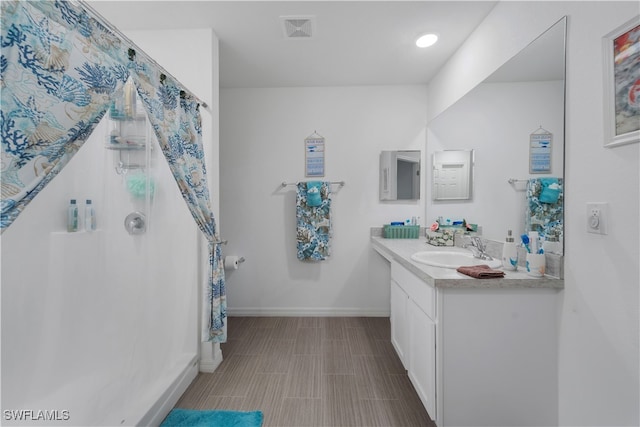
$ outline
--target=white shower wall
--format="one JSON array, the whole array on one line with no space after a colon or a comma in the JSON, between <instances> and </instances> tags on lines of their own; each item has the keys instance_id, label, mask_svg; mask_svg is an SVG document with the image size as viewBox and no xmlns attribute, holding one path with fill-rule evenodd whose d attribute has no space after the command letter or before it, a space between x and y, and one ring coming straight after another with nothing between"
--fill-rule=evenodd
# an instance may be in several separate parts
<instances>
[{"instance_id":1,"label":"white shower wall","mask_svg":"<svg viewBox=\"0 0 640 427\"><path fill-rule=\"evenodd\" d=\"M65 168L34 200L2 236L2 395L2 425L21 424L50 425L51 421L18 423L8 419L4 410L56 411L62 419L68 410L69 420L55 421L55 425L157 425L196 373L199 354L199 291L202 274L199 263L201 237L156 142L152 170L157 192L149 209L143 201L132 198L114 168L113 152L105 149L106 124L101 123L82 148ZM211 30L175 30L162 32L141 31L129 36L185 85L209 103L211 110L202 112L205 153L214 207L217 211L217 168L217 89L213 89L213 74L217 69L217 40ZM98 231L66 233L66 208L70 198L76 198L82 208L86 198L91 198L96 208ZM143 236L130 236L123 227L124 217L135 209L148 213L149 231ZM204 346L210 355L219 353L218 346Z\"/></svg>"},{"instance_id":2,"label":"white shower wall","mask_svg":"<svg viewBox=\"0 0 640 427\"><path fill-rule=\"evenodd\" d=\"M157 146L154 151L155 195L150 206L130 195L125 186L123 176L116 174L112 153L104 148L106 129L102 122L84 146L63 170L34 200L2 236L2 398L3 421L9 426L13 421L4 410L49 410L68 411L69 419L58 425L133 425L146 418L150 410L183 374L194 376L197 371L193 366L198 350L197 230L169 169ZM69 233L65 229L66 207L70 198L76 198L82 209L85 198L91 198L96 209L98 230ZM135 210L145 212L150 226L144 235L130 236L124 228L124 216Z\"/></svg>"}]
</instances>

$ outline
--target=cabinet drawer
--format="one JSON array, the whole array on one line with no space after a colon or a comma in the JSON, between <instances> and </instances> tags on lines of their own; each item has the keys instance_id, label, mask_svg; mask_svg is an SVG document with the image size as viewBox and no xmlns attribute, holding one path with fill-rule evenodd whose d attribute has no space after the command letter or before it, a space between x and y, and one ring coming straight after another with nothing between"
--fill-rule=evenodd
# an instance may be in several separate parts
<instances>
[{"instance_id":1,"label":"cabinet drawer","mask_svg":"<svg viewBox=\"0 0 640 427\"><path fill-rule=\"evenodd\" d=\"M426 283L395 261L391 261L391 277L407 294L410 299L414 301L417 306L432 319L436 320L436 313L435 304L436 300L435 293L435 288Z\"/></svg>"}]
</instances>

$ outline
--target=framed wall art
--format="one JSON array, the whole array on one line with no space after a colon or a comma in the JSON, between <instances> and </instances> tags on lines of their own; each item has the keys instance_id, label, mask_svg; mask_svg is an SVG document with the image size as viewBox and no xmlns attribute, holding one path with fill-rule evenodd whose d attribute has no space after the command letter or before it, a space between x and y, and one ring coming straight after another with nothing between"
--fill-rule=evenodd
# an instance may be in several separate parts
<instances>
[{"instance_id":1,"label":"framed wall art","mask_svg":"<svg viewBox=\"0 0 640 427\"><path fill-rule=\"evenodd\" d=\"M625 144L640 142L640 14L613 31L603 38L604 67L604 113L605 147L613 147Z\"/></svg>"},{"instance_id":2,"label":"framed wall art","mask_svg":"<svg viewBox=\"0 0 640 427\"><path fill-rule=\"evenodd\" d=\"M318 134L314 130L314 133L305 139L305 162L306 170L305 177L324 177L325 171L325 138Z\"/></svg>"}]
</instances>

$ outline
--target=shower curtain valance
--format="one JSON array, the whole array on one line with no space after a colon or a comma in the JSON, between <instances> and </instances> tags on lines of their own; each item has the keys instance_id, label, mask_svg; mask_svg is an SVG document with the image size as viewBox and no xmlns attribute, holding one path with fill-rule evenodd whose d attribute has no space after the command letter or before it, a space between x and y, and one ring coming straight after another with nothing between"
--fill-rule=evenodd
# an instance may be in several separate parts
<instances>
[{"instance_id":1,"label":"shower curtain valance","mask_svg":"<svg viewBox=\"0 0 640 427\"><path fill-rule=\"evenodd\" d=\"M184 198L196 222L209 241L209 277L206 285L205 318L202 336L204 341L225 341L224 320L226 316L226 303L223 268L215 221L211 208L203 152L199 101L152 61L136 54L127 43L83 7L64 0L44 1L4 0L1 4L2 11L0 43L2 50L0 65L2 151L1 156L2 190L0 224L2 232L8 228L29 203L64 167L85 142L116 97L121 95L124 84L130 76L134 81L162 150Z\"/></svg>"}]
</instances>

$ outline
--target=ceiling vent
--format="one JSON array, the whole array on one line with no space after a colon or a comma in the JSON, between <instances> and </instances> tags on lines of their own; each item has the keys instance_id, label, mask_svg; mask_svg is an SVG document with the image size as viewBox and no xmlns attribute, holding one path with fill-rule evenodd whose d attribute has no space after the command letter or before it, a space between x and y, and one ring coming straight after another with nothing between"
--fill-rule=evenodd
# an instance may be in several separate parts
<instances>
[{"instance_id":1,"label":"ceiling vent","mask_svg":"<svg viewBox=\"0 0 640 427\"><path fill-rule=\"evenodd\" d=\"M285 38L292 39L307 39L312 38L315 32L315 16L282 16L280 17L282 24Z\"/></svg>"}]
</instances>

